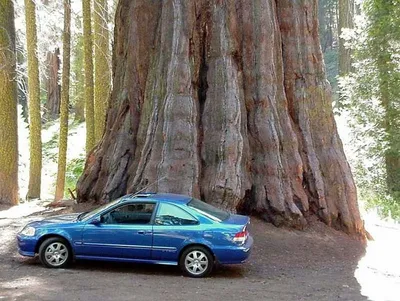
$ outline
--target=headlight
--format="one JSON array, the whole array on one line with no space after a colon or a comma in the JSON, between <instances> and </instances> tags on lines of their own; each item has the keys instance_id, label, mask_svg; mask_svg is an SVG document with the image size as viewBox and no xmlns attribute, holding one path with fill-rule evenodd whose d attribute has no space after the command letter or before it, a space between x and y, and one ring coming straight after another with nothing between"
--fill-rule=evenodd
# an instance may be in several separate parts
<instances>
[{"instance_id":1,"label":"headlight","mask_svg":"<svg viewBox=\"0 0 400 301\"><path fill-rule=\"evenodd\" d=\"M30 226L27 226L19 233L26 236L34 236L35 234L35 228L34 228Z\"/></svg>"}]
</instances>

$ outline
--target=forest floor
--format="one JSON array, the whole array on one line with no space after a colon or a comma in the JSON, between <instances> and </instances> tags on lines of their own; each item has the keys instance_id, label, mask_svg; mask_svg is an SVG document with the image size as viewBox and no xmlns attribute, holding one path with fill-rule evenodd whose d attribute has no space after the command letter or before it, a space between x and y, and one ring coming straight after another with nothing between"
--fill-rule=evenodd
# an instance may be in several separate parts
<instances>
[{"instance_id":1,"label":"forest floor","mask_svg":"<svg viewBox=\"0 0 400 301\"><path fill-rule=\"evenodd\" d=\"M46 269L40 265L38 258L24 258L18 254L15 235L27 222L63 212L73 211L70 209L49 210L43 207L39 200L9 208L0 208L0 300L201 300L359 300L387 301L400 300L400 262L398 258L400 251L400 228L395 225L387 225L372 222L366 226L375 239L369 242L367 247L361 243L316 221L305 231L279 229L253 218L251 232L255 239L254 249L248 262L240 266L219 267L210 277L203 279L193 279L181 276L179 269L175 267L146 265L93 262L77 262L67 269ZM78 211L86 209L81 207Z\"/></svg>"}]
</instances>

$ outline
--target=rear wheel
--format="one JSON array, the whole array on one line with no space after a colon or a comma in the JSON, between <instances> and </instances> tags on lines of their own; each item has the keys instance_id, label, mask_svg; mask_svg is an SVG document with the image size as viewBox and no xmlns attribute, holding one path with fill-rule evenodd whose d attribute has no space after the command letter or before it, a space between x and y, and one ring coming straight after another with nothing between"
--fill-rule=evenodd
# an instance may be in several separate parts
<instances>
[{"instance_id":1,"label":"rear wheel","mask_svg":"<svg viewBox=\"0 0 400 301\"><path fill-rule=\"evenodd\" d=\"M181 269L187 276L197 278L204 277L210 274L213 268L214 264L214 259L211 253L205 248L201 246L194 246L186 249L181 255L179 265Z\"/></svg>"},{"instance_id":2,"label":"rear wheel","mask_svg":"<svg viewBox=\"0 0 400 301\"><path fill-rule=\"evenodd\" d=\"M41 262L45 267L52 268L64 268L70 263L72 254L68 243L65 239L57 237L47 238L40 246L39 251L39 257Z\"/></svg>"}]
</instances>

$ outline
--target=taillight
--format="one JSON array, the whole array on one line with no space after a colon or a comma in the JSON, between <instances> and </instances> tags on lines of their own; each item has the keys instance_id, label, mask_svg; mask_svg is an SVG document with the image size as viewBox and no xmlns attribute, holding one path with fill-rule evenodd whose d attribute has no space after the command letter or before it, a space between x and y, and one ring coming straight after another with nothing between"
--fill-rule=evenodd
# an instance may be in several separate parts
<instances>
[{"instance_id":1,"label":"taillight","mask_svg":"<svg viewBox=\"0 0 400 301\"><path fill-rule=\"evenodd\" d=\"M241 232L236 233L233 239L233 241L240 244L244 244L246 241L248 237L248 232L245 227Z\"/></svg>"}]
</instances>

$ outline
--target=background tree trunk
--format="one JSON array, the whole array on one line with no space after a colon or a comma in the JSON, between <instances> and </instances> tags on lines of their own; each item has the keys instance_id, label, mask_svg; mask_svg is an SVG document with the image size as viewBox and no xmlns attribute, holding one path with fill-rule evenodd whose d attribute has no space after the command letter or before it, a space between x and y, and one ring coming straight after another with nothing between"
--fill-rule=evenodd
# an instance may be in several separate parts
<instances>
[{"instance_id":1,"label":"background tree trunk","mask_svg":"<svg viewBox=\"0 0 400 301\"><path fill-rule=\"evenodd\" d=\"M17 95L16 72L15 32L14 19L14 9L12 1L1 1L0 4L0 94L0 203L14 204L18 204L18 139L17 122L18 118L17 113Z\"/></svg>"},{"instance_id":2,"label":"background tree trunk","mask_svg":"<svg viewBox=\"0 0 400 301\"><path fill-rule=\"evenodd\" d=\"M70 0L64 0L64 20L63 43L63 61L62 84L60 130L59 146L58 165L55 199L56 201L61 199L64 195L65 178L67 155L68 126L69 91L70 77L70 56L71 24L71 4Z\"/></svg>"},{"instance_id":3,"label":"background tree trunk","mask_svg":"<svg viewBox=\"0 0 400 301\"><path fill-rule=\"evenodd\" d=\"M49 51L47 54L47 69L48 73L47 84L47 91L46 112L46 116L48 120L53 120L58 118L60 113L61 88L59 82L60 60L59 56L60 52L59 48L55 48L54 52Z\"/></svg>"},{"instance_id":4,"label":"background tree trunk","mask_svg":"<svg viewBox=\"0 0 400 301\"><path fill-rule=\"evenodd\" d=\"M74 115L74 119L79 122L83 122L85 119L85 110L84 87L84 74L83 76L84 68L84 62L83 39L83 35L79 33L76 38L76 42L74 46L74 51L72 67L72 71L75 79L73 88L74 110L75 114Z\"/></svg>"},{"instance_id":5,"label":"background tree trunk","mask_svg":"<svg viewBox=\"0 0 400 301\"><path fill-rule=\"evenodd\" d=\"M337 22L336 14L337 0L319 0L318 18L319 22L319 30L321 46L323 53L324 53L328 50L332 49L334 47L334 43L336 36L337 31L336 28L336 20Z\"/></svg>"},{"instance_id":6,"label":"background tree trunk","mask_svg":"<svg viewBox=\"0 0 400 301\"><path fill-rule=\"evenodd\" d=\"M100 140L104 132L105 124L111 80L110 67L110 52L108 24L108 8L106 0L94 0L94 57L95 77L94 96L95 106L94 110L95 116L95 139L96 143Z\"/></svg>"},{"instance_id":7,"label":"background tree trunk","mask_svg":"<svg viewBox=\"0 0 400 301\"><path fill-rule=\"evenodd\" d=\"M82 0L83 6L82 8L83 12L83 24L84 64L85 86L85 91L84 95L85 99L85 108L86 130L86 152L89 153L94 146L95 142L95 135L94 112L94 91L93 68L93 44L92 40L91 19L91 0Z\"/></svg>"},{"instance_id":8,"label":"background tree trunk","mask_svg":"<svg viewBox=\"0 0 400 301\"><path fill-rule=\"evenodd\" d=\"M41 184L42 154L41 123L40 98L39 67L37 53L37 41L36 18L36 10L34 0L25 0L26 31L27 43L28 69L28 93L29 105L30 151L30 157L29 180L27 199L40 198Z\"/></svg>"},{"instance_id":9,"label":"background tree trunk","mask_svg":"<svg viewBox=\"0 0 400 301\"><path fill-rule=\"evenodd\" d=\"M22 108L22 115L24 119L24 120L27 124L29 121L29 115L28 110L29 112L28 103L28 94L27 79L26 72L20 71L21 72L17 72L17 92L18 104L20 104ZM17 65L18 67L19 65L22 70L21 66L26 65L26 59L19 49L22 49L23 47L21 44L22 41L16 37L16 55Z\"/></svg>"},{"instance_id":10,"label":"background tree trunk","mask_svg":"<svg viewBox=\"0 0 400 301\"><path fill-rule=\"evenodd\" d=\"M351 50L345 47L345 39L342 38L343 29L347 28L352 29L354 28L354 13L355 7L354 0L339 0L339 15L338 22L339 44L339 75L344 76L348 74L351 70Z\"/></svg>"},{"instance_id":11,"label":"background tree trunk","mask_svg":"<svg viewBox=\"0 0 400 301\"><path fill-rule=\"evenodd\" d=\"M285 224L300 228L307 224L307 217L315 215L328 224L351 233L364 232L358 209L355 186L336 128L331 105L330 86L326 79L318 35L317 0L243 1L198 0L140 1L121 0L117 9L113 69L114 79L105 135L98 146L89 154L84 173L78 183L78 197L81 202L92 200L106 202L128 192L133 192L152 182L160 180L148 190L189 194L228 209L258 215L277 225Z\"/></svg>"}]
</instances>

